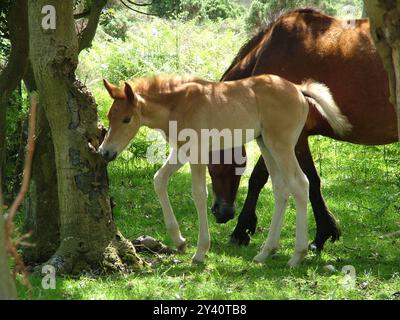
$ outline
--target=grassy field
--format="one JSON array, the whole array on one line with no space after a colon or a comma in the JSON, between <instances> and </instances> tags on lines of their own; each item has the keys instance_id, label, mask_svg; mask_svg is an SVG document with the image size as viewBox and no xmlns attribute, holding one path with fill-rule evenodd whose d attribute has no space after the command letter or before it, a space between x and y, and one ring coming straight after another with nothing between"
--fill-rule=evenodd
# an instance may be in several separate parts
<instances>
[{"instance_id":1,"label":"grassy field","mask_svg":"<svg viewBox=\"0 0 400 320\"><path fill-rule=\"evenodd\" d=\"M326 139L313 139L313 152L323 173L323 191L329 206L340 221L343 233L341 241L334 244L328 243L322 255L309 254L302 266L296 269L290 269L285 265L293 251L295 228L294 206L292 201L286 217L282 235L282 249L263 265L253 263L252 259L266 237L273 204L270 183L263 191L257 208L260 218L259 227L249 246L240 248L228 243L228 238L236 220L224 225L217 225L209 214L212 240L212 246L205 266L192 266L189 260L194 252L197 236L197 218L190 192L190 175L187 166L180 170L172 179L169 190L172 203L183 233L190 242L188 254L167 256L142 255L145 260L152 263L152 267L138 274L97 277L88 275L77 278L57 278L57 290L45 290L41 288L41 278L31 277L34 288L33 297L37 299L397 299L400 294L400 238L381 238L381 236L400 229L399 187L395 172L399 170L399 164L390 170L385 167L370 167L367 163L380 162L379 158L385 154L399 155L399 147L374 148L358 147L342 144ZM110 165L112 195L116 203L116 222L123 233L131 240L145 233L170 244L164 225L160 208L152 186L152 179L157 167L140 160L127 162L121 159ZM344 265L353 265L356 271L356 283L354 289L344 289L343 284L344 278L340 271ZM242 206L247 187L248 176L242 180L238 202L238 209ZM309 210L310 237L314 235L315 227L311 210ZM327 274L323 267L328 264L332 265L339 271ZM327 159L341 159L341 163L317 159L320 153ZM19 285L20 298L26 298L26 290ZM365 155L372 159L363 164L363 159L352 159Z\"/></svg>"},{"instance_id":2,"label":"grassy field","mask_svg":"<svg viewBox=\"0 0 400 320\"><path fill-rule=\"evenodd\" d=\"M340 143L328 139L315 137L312 141L312 151L323 182L323 191L329 207L339 220L343 233L341 240L335 244L327 243L325 251L321 255L309 254L300 268L292 269L285 266L294 249L295 224L294 204L290 202L282 234L282 249L263 265L253 263L252 259L266 238L273 205L270 182L262 192L257 209L260 218L258 230L248 247L239 247L229 244L228 238L237 220L218 226L209 213L212 245L206 266L193 266L190 262L197 240L197 216L191 197L189 171L187 165L173 176L169 189L171 201L183 233L190 243L188 254L167 256L141 255L153 265L142 273L95 277L89 274L78 278L57 278L56 290L43 290L40 277L31 276L34 299L396 299L400 298L400 238L386 238L381 236L400 229L400 147L395 145L383 147L366 147ZM127 32L127 41L111 39L100 29L92 50L81 56L79 75L93 91L100 106L100 115L103 121L111 101L100 85L101 78L106 77L115 82L131 77L157 72L191 73L210 79L218 79L246 37L240 23L230 21L198 26L193 23L177 25L158 20L139 22L140 27ZM153 188L152 178L159 166L150 164L144 160L145 150L150 143L144 139L146 132L142 131L140 137L124 155L109 166L111 193L116 204L115 217L118 226L125 236L132 240L141 235L150 235L170 245L163 221L160 207ZM350 264L357 270L355 287L347 290L343 285L344 278L341 268ZM242 179L237 204L238 211L242 206L246 195L249 172ZM315 235L315 225L311 209L309 209L310 239ZM18 284L19 298L27 298L26 288ZM259 153L255 147L251 153L251 169ZM332 264L338 271L328 274L323 267ZM212 201L210 179L209 184L209 208Z\"/></svg>"}]
</instances>

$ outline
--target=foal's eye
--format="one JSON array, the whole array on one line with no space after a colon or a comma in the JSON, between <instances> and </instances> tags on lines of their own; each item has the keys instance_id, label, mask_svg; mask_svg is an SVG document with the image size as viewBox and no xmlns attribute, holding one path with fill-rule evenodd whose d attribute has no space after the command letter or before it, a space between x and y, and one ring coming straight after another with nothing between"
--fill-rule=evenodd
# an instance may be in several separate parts
<instances>
[{"instance_id":1,"label":"foal's eye","mask_svg":"<svg viewBox=\"0 0 400 320\"><path fill-rule=\"evenodd\" d=\"M123 123L127 124L128 123L130 122L131 118L129 117L127 117L123 119Z\"/></svg>"}]
</instances>

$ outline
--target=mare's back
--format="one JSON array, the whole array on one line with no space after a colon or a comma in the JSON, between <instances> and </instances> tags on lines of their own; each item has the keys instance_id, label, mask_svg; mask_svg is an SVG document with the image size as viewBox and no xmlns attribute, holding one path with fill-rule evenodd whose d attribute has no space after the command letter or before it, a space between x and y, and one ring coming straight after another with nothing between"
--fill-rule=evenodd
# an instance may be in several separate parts
<instances>
[{"instance_id":1,"label":"mare's back","mask_svg":"<svg viewBox=\"0 0 400 320\"><path fill-rule=\"evenodd\" d=\"M395 133L394 110L388 99L389 93L387 77L380 59L369 33L369 24L367 20L358 20L353 24L333 18L312 10L294 12L283 16L274 24L269 38L259 50L256 64L253 70L253 75L268 73L279 75L295 83L299 83L307 79L311 79L326 84L330 89L343 114L348 117L353 126L353 134L349 137L353 142L368 143L382 143L382 128L387 127ZM317 133L333 136L327 125L321 120L313 130ZM370 132L366 138L365 132Z\"/></svg>"}]
</instances>

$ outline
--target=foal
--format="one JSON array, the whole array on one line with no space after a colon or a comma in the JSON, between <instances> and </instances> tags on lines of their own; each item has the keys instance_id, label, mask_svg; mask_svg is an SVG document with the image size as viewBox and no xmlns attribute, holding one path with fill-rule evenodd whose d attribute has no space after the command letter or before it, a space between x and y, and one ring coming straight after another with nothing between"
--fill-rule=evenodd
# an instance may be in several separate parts
<instances>
[{"instance_id":1,"label":"foal","mask_svg":"<svg viewBox=\"0 0 400 320\"><path fill-rule=\"evenodd\" d=\"M199 218L199 230L197 251L191 260L195 263L203 263L210 246L210 237L208 228L207 209L206 165L209 151L237 147L255 138L245 137L245 141L223 141L222 146L209 145L205 139L192 139L181 141L170 132L169 125L173 120L176 124L178 133L185 129L190 129L200 138L202 130L252 130L271 176L275 201L275 207L267 240L254 260L260 263L277 250L284 215L289 195L293 194L296 205L296 236L295 253L289 262L289 266L297 266L306 255L308 246L307 212L308 190L308 180L300 168L295 155L294 149L307 117L309 108L308 101L314 103L336 131L342 132L347 129L347 120L340 113L326 86L310 81L298 86L277 76L263 75L242 80L226 82L210 82L194 78L164 77L143 78L130 82L126 82L123 88L117 87L104 80L104 84L114 101L108 113L109 130L98 152L108 161L113 160L132 140L141 126L162 130L172 149L168 159L154 177L155 190L160 200L167 230L178 250L184 252L186 248L186 240L182 236L168 197L167 190L168 180L185 162L189 162L192 176L192 194ZM191 154L187 156L188 145Z\"/></svg>"}]
</instances>

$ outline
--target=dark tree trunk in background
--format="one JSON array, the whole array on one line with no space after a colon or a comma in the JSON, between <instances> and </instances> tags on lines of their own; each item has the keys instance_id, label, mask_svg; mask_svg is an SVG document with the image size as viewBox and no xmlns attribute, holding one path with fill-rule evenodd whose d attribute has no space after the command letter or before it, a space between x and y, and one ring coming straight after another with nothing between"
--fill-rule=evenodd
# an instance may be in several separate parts
<instances>
[{"instance_id":1,"label":"dark tree trunk in background","mask_svg":"<svg viewBox=\"0 0 400 320\"><path fill-rule=\"evenodd\" d=\"M54 149L49 126L44 110L39 105L37 116L37 122L36 126L37 130L35 151L32 163L32 172L30 188L26 203L24 227L24 233L32 232L29 242L35 245L23 249L23 259L26 264L36 264L45 262L55 253L59 245L60 239L60 219L57 186L57 180ZM25 80L29 93L36 89L29 81Z\"/></svg>"},{"instance_id":2,"label":"dark tree trunk in background","mask_svg":"<svg viewBox=\"0 0 400 320\"><path fill-rule=\"evenodd\" d=\"M27 16L27 0L14 0L11 3L7 18L10 37L11 48L11 52L6 66L0 75L0 173L3 169L4 157L6 148L5 147L6 114L7 108L11 94L18 86L27 68L29 49L27 19L22 18Z\"/></svg>"},{"instance_id":3,"label":"dark tree trunk in background","mask_svg":"<svg viewBox=\"0 0 400 320\"><path fill-rule=\"evenodd\" d=\"M371 26L371 34L383 63L389 79L391 96L390 100L396 109L397 113L399 136L400 141L400 0L364 0Z\"/></svg>"},{"instance_id":4,"label":"dark tree trunk in background","mask_svg":"<svg viewBox=\"0 0 400 320\"><path fill-rule=\"evenodd\" d=\"M101 138L101 131L98 127L97 109L93 98L84 86L75 79L75 71L78 61L78 50L79 46L73 19L73 0L60 1L52 0L30 0L29 5L29 18L31 51L30 57L40 98L40 105L44 110L49 124L54 146L55 164L57 174L60 223L60 244L56 252L47 263L54 265L59 273L79 272L85 269L100 269L105 271L136 270L142 266L142 262L138 257L132 244L119 233L113 220L110 203L106 165L89 144L96 145ZM43 30L41 25L43 16L41 12L44 5L54 5L57 13L57 26L55 30Z\"/></svg>"}]
</instances>

